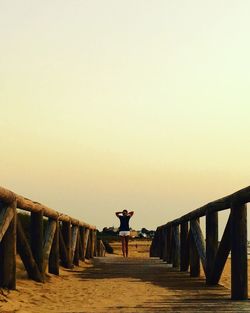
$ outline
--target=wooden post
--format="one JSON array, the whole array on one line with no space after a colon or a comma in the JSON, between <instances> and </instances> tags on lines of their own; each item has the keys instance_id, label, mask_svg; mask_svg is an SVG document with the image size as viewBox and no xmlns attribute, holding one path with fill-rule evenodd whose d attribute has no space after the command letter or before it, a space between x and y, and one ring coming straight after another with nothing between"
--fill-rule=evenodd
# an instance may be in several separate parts
<instances>
[{"instance_id":1,"label":"wooden post","mask_svg":"<svg viewBox=\"0 0 250 313\"><path fill-rule=\"evenodd\" d=\"M89 248L90 236L91 238L90 234L90 230L89 228L85 228L84 244L84 258L89 258Z\"/></svg>"},{"instance_id":2,"label":"wooden post","mask_svg":"<svg viewBox=\"0 0 250 313\"><path fill-rule=\"evenodd\" d=\"M95 243L96 231L95 230L91 230L91 244L90 257L93 258L94 256L95 247Z\"/></svg>"},{"instance_id":3,"label":"wooden post","mask_svg":"<svg viewBox=\"0 0 250 313\"><path fill-rule=\"evenodd\" d=\"M162 258L162 230L160 227L158 230L157 243L156 247L157 251L157 256L160 258Z\"/></svg>"},{"instance_id":4,"label":"wooden post","mask_svg":"<svg viewBox=\"0 0 250 313\"><path fill-rule=\"evenodd\" d=\"M31 226L30 232L30 236L31 248L33 256L42 275L44 274L44 267L43 262L44 264L43 257L43 213L44 212L41 211L37 212L31 212L31 223L30 228Z\"/></svg>"},{"instance_id":5,"label":"wooden post","mask_svg":"<svg viewBox=\"0 0 250 313\"><path fill-rule=\"evenodd\" d=\"M225 265L229 254L231 249L231 213L227 222L226 226L217 251L212 271L210 274L210 284L218 284Z\"/></svg>"},{"instance_id":6,"label":"wooden post","mask_svg":"<svg viewBox=\"0 0 250 313\"><path fill-rule=\"evenodd\" d=\"M87 248L89 236L89 228L84 228L83 237L83 259L84 261L86 256L87 250Z\"/></svg>"},{"instance_id":7,"label":"wooden post","mask_svg":"<svg viewBox=\"0 0 250 313\"><path fill-rule=\"evenodd\" d=\"M96 249L97 255L95 256L100 257L101 255L101 250L100 239L97 240L97 245Z\"/></svg>"},{"instance_id":8,"label":"wooden post","mask_svg":"<svg viewBox=\"0 0 250 313\"><path fill-rule=\"evenodd\" d=\"M61 227L60 226L60 222L59 224L59 250L60 258L62 266L67 267L68 261L68 253L64 240L62 233Z\"/></svg>"},{"instance_id":9,"label":"wooden post","mask_svg":"<svg viewBox=\"0 0 250 313\"><path fill-rule=\"evenodd\" d=\"M78 229L78 226L74 225L72 225L71 231L72 229L71 236L71 245L72 257L71 255L72 259L73 264L74 263L74 259L75 253L77 246ZM79 254L79 251L78 252Z\"/></svg>"},{"instance_id":10,"label":"wooden post","mask_svg":"<svg viewBox=\"0 0 250 313\"><path fill-rule=\"evenodd\" d=\"M191 231L190 232L190 241L189 239L190 245L190 276L193 277L199 277L200 275L200 260L195 243L193 235ZM199 219L196 220L199 222Z\"/></svg>"},{"instance_id":11,"label":"wooden post","mask_svg":"<svg viewBox=\"0 0 250 313\"><path fill-rule=\"evenodd\" d=\"M150 251L150 257L159 257L158 250L159 233L159 228L157 228L155 232L155 234L151 244Z\"/></svg>"},{"instance_id":12,"label":"wooden post","mask_svg":"<svg viewBox=\"0 0 250 313\"><path fill-rule=\"evenodd\" d=\"M83 252L82 239L81 241L80 231L79 233L79 259L82 260L83 260L83 256L84 256Z\"/></svg>"},{"instance_id":13,"label":"wooden post","mask_svg":"<svg viewBox=\"0 0 250 313\"><path fill-rule=\"evenodd\" d=\"M213 284L211 277L218 249L218 212L213 212L215 213L210 213L206 215L206 275L206 283L209 284Z\"/></svg>"},{"instance_id":14,"label":"wooden post","mask_svg":"<svg viewBox=\"0 0 250 313\"><path fill-rule=\"evenodd\" d=\"M167 262L168 264L172 264L173 247L172 242L173 244L172 235L172 227L170 224L167 228Z\"/></svg>"},{"instance_id":15,"label":"wooden post","mask_svg":"<svg viewBox=\"0 0 250 313\"><path fill-rule=\"evenodd\" d=\"M105 256L106 252L106 249L103 243L103 241L101 242L102 250L102 256Z\"/></svg>"},{"instance_id":16,"label":"wooden post","mask_svg":"<svg viewBox=\"0 0 250 313\"><path fill-rule=\"evenodd\" d=\"M203 234L200 227L199 220L191 220L190 223L190 230L192 234L192 237L194 240L196 248L196 250L201 261L205 275L206 275L206 257L205 244L205 240L203 236Z\"/></svg>"},{"instance_id":17,"label":"wooden post","mask_svg":"<svg viewBox=\"0 0 250 313\"><path fill-rule=\"evenodd\" d=\"M102 256L105 256L106 252L106 249L104 245L103 241L101 241L102 252Z\"/></svg>"},{"instance_id":18,"label":"wooden post","mask_svg":"<svg viewBox=\"0 0 250 313\"><path fill-rule=\"evenodd\" d=\"M72 268L73 264L72 263L72 255L71 238L71 222L65 221L67 222L62 222L62 234L66 249L67 257L66 263L63 265L67 268Z\"/></svg>"},{"instance_id":19,"label":"wooden post","mask_svg":"<svg viewBox=\"0 0 250 313\"><path fill-rule=\"evenodd\" d=\"M86 256L89 260L90 259L93 257L92 253L92 249L93 233L93 229L90 229L89 231L89 235L87 247Z\"/></svg>"},{"instance_id":20,"label":"wooden post","mask_svg":"<svg viewBox=\"0 0 250 313\"><path fill-rule=\"evenodd\" d=\"M102 241L103 240L99 239L97 241L97 256L102 257L103 255Z\"/></svg>"},{"instance_id":21,"label":"wooden post","mask_svg":"<svg viewBox=\"0 0 250 313\"><path fill-rule=\"evenodd\" d=\"M164 227L163 232L163 261L166 262L167 262L167 248L168 250L167 243L167 227Z\"/></svg>"},{"instance_id":22,"label":"wooden post","mask_svg":"<svg viewBox=\"0 0 250 313\"><path fill-rule=\"evenodd\" d=\"M54 236L50 254L49 259L49 267L48 269L49 273L56 274L54 275L59 275L59 222L57 219L56 224L56 228Z\"/></svg>"},{"instance_id":23,"label":"wooden post","mask_svg":"<svg viewBox=\"0 0 250 313\"><path fill-rule=\"evenodd\" d=\"M0 199L0 242L2 241L3 237L9 226L14 216L16 211L14 210L13 209L11 205L4 204Z\"/></svg>"},{"instance_id":24,"label":"wooden post","mask_svg":"<svg viewBox=\"0 0 250 313\"><path fill-rule=\"evenodd\" d=\"M17 218L17 250L21 258L29 277L30 278L38 282L43 282L44 278L40 271L36 262L34 259L32 252L25 234L22 227L21 223L18 217Z\"/></svg>"},{"instance_id":25,"label":"wooden post","mask_svg":"<svg viewBox=\"0 0 250 313\"><path fill-rule=\"evenodd\" d=\"M90 253L91 239L91 231L89 228L88 233L89 233L87 243L86 241L86 246L85 259L90 259Z\"/></svg>"},{"instance_id":26,"label":"wooden post","mask_svg":"<svg viewBox=\"0 0 250 313\"><path fill-rule=\"evenodd\" d=\"M53 219L50 218L47 223L43 247L43 271L45 274L49 261L49 259L52 246L54 239L55 234L57 225L57 221Z\"/></svg>"},{"instance_id":27,"label":"wooden post","mask_svg":"<svg viewBox=\"0 0 250 313\"><path fill-rule=\"evenodd\" d=\"M99 257L103 257L104 256L104 252L103 243L101 239L98 239L97 244L97 254Z\"/></svg>"},{"instance_id":28,"label":"wooden post","mask_svg":"<svg viewBox=\"0 0 250 313\"><path fill-rule=\"evenodd\" d=\"M79 252L80 240L79 229L78 229L76 241L75 250L74 249L73 263L74 265L79 266L79 262L80 256Z\"/></svg>"},{"instance_id":29,"label":"wooden post","mask_svg":"<svg viewBox=\"0 0 250 313\"><path fill-rule=\"evenodd\" d=\"M160 259L164 260L163 259L164 245L164 230L162 227L160 230L160 235L159 246L160 244L159 248L160 254Z\"/></svg>"},{"instance_id":30,"label":"wooden post","mask_svg":"<svg viewBox=\"0 0 250 313\"><path fill-rule=\"evenodd\" d=\"M101 241L101 256L104 257L106 252L106 250L102 240Z\"/></svg>"},{"instance_id":31,"label":"wooden post","mask_svg":"<svg viewBox=\"0 0 250 313\"><path fill-rule=\"evenodd\" d=\"M84 244L85 228L81 226L79 228L79 258L84 261Z\"/></svg>"},{"instance_id":32,"label":"wooden post","mask_svg":"<svg viewBox=\"0 0 250 313\"><path fill-rule=\"evenodd\" d=\"M7 207L11 211L12 218L7 229L6 230L1 242L0 263L0 286L4 288L12 289L16 289L16 201L15 201ZM4 209L1 205L0 210ZM2 219L0 222L2 225Z\"/></svg>"},{"instance_id":33,"label":"wooden post","mask_svg":"<svg viewBox=\"0 0 250 313\"><path fill-rule=\"evenodd\" d=\"M180 271L188 271L189 263L189 252L188 233L188 222L183 222L180 227L181 227L180 236Z\"/></svg>"},{"instance_id":34,"label":"wooden post","mask_svg":"<svg viewBox=\"0 0 250 313\"><path fill-rule=\"evenodd\" d=\"M233 300L244 300L248 299L248 269L247 246L247 208L246 204L241 204L233 203L231 210L231 238L232 242L231 259L231 296Z\"/></svg>"},{"instance_id":35,"label":"wooden post","mask_svg":"<svg viewBox=\"0 0 250 313\"><path fill-rule=\"evenodd\" d=\"M180 267L180 240L179 225L174 225L176 226L173 226L173 259L173 267L178 268Z\"/></svg>"},{"instance_id":36,"label":"wooden post","mask_svg":"<svg viewBox=\"0 0 250 313\"><path fill-rule=\"evenodd\" d=\"M97 230L95 230L94 233L94 257L98 256L97 255Z\"/></svg>"}]
</instances>

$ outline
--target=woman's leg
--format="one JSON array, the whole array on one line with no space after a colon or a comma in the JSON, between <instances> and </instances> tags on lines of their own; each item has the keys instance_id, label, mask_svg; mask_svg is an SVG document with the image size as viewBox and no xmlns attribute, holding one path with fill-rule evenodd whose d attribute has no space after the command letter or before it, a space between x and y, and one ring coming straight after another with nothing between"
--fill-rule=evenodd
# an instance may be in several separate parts
<instances>
[{"instance_id":1,"label":"woman's leg","mask_svg":"<svg viewBox=\"0 0 250 313\"><path fill-rule=\"evenodd\" d=\"M125 236L124 239L125 237L125 247L126 257L128 257L128 246L129 236Z\"/></svg>"},{"instance_id":2,"label":"woman's leg","mask_svg":"<svg viewBox=\"0 0 250 313\"><path fill-rule=\"evenodd\" d=\"M122 249L123 257L125 257L126 249L126 247L125 236L121 236L122 245Z\"/></svg>"}]
</instances>

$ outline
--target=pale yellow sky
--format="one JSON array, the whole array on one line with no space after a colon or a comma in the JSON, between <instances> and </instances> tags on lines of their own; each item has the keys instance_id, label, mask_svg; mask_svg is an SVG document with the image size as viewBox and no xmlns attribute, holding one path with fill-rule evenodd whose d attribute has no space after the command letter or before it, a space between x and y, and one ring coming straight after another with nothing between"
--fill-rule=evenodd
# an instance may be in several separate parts
<instances>
[{"instance_id":1,"label":"pale yellow sky","mask_svg":"<svg viewBox=\"0 0 250 313\"><path fill-rule=\"evenodd\" d=\"M132 226L153 228L204 204L249 185L249 166L250 148L248 144L250 125L249 86L250 80L249 1L151 0L129 0L35 1L1 0L0 5L0 95L1 185L21 194L94 224L100 228L119 224L112 212L118 209L126 208L135 210Z\"/></svg>"}]
</instances>

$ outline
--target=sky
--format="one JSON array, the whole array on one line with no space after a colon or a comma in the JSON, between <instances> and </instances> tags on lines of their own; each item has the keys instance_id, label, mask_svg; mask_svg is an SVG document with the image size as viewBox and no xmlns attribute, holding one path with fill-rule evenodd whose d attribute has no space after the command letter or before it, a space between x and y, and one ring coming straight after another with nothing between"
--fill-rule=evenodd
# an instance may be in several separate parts
<instances>
[{"instance_id":1,"label":"sky","mask_svg":"<svg viewBox=\"0 0 250 313\"><path fill-rule=\"evenodd\" d=\"M152 229L203 205L249 185L250 134L250 92L250 38L250 2L246 0L212 0L208 1L198 0L77 0L0 0L0 98L1 186L94 225L101 229L106 226L119 226L114 212L125 208L136 211L130 225L137 230L143 227ZM223 215L219 222L221 230L226 219Z\"/></svg>"}]
</instances>

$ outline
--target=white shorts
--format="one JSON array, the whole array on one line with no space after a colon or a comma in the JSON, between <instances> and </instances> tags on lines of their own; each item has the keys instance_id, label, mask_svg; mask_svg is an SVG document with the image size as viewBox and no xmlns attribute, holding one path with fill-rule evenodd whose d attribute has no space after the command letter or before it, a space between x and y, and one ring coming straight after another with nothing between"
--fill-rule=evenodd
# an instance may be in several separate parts
<instances>
[{"instance_id":1,"label":"white shorts","mask_svg":"<svg viewBox=\"0 0 250 313\"><path fill-rule=\"evenodd\" d=\"M130 236L130 231L120 231L119 234L119 236Z\"/></svg>"}]
</instances>

